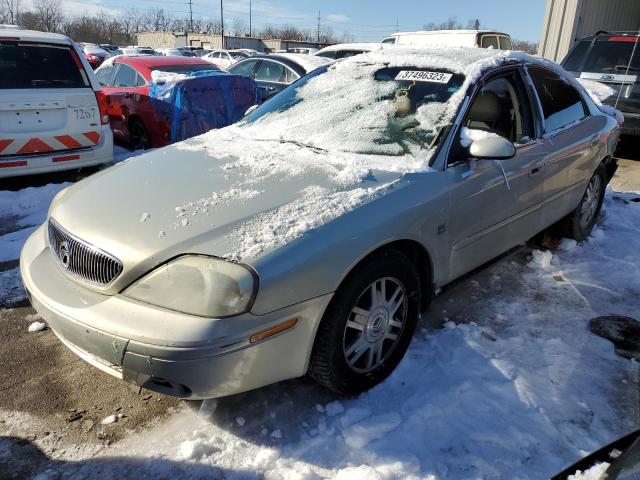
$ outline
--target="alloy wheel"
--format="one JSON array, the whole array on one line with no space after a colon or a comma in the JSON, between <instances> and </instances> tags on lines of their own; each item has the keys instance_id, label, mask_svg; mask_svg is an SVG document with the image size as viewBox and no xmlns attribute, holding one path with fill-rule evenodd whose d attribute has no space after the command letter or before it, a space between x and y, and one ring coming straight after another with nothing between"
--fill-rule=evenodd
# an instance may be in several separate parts
<instances>
[{"instance_id":1,"label":"alloy wheel","mask_svg":"<svg viewBox=\"0 0 640 480\"><path fill-rule=\"evenodd\" d=\"M345 328L343 342L343 352L348 365L354 371L360 373L367 373L373 371L383 363L393 351L398 343L407 318L408 304L406 291L400 281L391 277L385 277L377 280L369 285L360 295L355 305L351 310Z\"/></svg>"},{"instance_id":2,"label":"alloy wheel","mask_svg":"<svg viewBox=\"0 0 640 480\"><path fill-rule=\"evenodd\" d=\"M594 219L598 209L602 188L602 181L600 175L594 175L591 179L584 196L581 209L580 218L580 225L583 229L587 229Z\"/></svg>"}]
</instances>

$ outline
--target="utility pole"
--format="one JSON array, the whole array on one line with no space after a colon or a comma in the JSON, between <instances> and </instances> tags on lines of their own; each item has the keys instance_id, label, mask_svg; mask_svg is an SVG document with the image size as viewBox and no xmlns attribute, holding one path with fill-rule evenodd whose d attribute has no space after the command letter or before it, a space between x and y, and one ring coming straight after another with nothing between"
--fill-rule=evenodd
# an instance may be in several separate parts
<instances>
[{"instance_id":1,"label":"utility pole","mask_svg":"<svg viewBox=\"0 0 640 480\"><path fill-rule=\"evenodd\" d=\"M396 33L399 32L399 20L397 16L396 23L396 27L395 31Z\"/></svg>"},{"instance_id":2,"label":"utility pole","mask_svg":"<svg viewBox=\"0 0 640 480\"><path fill-rule=\"evenodd\" d=\"M224 25L223 8L223 0L220 0L221 21L221 44L223 50L225 47Z\"/></svg>"},{"instance_id":3,"label":"utility pole","mask_svg":"<svg viewBox=\"0 0 640 480\"><path fill-rule=\"evenodd\" d=\"M190 32L193 32L193 17L192 4L192 0L189 0L190 21L190 26L189 28Z\"/></svg>"},{"instance_id":4,"label":"utility pole","mask_svg":"<svg viewBox=\"0 0 640 480\"><path fill-rule=\"evenodd\" d=\"M317 35L317 42L319 48L320 46L320 23L321 17L320 13L321 13L319 10L318 14Z\"/></svg>"},{"instance_id":5,"label":"utility pole","mask_svg":"<svg viewBox=\"0 0 640 480\"><path fill-rule=\"evenodd\" d=\"M249 0L249 27L250 31L249 32L249 36L252 37L252 0Z\"/></svg>"}]
</instances>

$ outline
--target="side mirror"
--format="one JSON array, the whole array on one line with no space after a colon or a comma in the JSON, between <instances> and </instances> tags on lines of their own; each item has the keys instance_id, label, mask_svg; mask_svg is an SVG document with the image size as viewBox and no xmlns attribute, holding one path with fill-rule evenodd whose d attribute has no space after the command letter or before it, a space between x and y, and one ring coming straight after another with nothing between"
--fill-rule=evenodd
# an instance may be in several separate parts
<instances>
[{"instance_id":1,"label":"side mirror","mask_svg":"<svg viewBox=\"0 0 640 480\"><path fill-rule=\"evenodd\" d=\"M490 136L473 141L469 147L469 154L472 158L481 159L485 159L504 160L512 158L516 155L516 148L512 142L503 137L497 136Z\"/></svg>"},{"instance_id":2,"label":"side mirror","mask_svg":"<svg viewBox=\"0 0 640 480\"><path fill-rule=\"evenodd\" d=\"M246 111L245 110L244 116L246 116L253 112L254 111L258 108L258 104L250 106Z\"/></svg>"}]
</instances>

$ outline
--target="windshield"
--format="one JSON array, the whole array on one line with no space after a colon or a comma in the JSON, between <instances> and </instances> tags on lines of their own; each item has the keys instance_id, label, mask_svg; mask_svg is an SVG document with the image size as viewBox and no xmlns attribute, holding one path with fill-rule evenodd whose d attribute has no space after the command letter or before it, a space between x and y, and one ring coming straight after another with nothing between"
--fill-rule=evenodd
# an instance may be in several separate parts
<instances>
[{"instance_id":1,"label":"windshield","mask_svg":"<svg viewBox=\"0 0 640 480\"><path fill-rule=\"evenodd\" d=\"M634 74L640 72L640 48L637 48L632 61L631 58L636 40L636 36L630 37L626 37L610 37L600 38L595 41L593 45L589 48L591 41L587 40L582 40L569 55L564 63L564 68L570 71L609 74L624 74L628 70Z\"/></svg>"},{"instance_id":2,"label":"windshield","mask_svg":"<svg viewBox=\"0 0 640 480\"><path fill-rule=\"evenodd\" d=\"M203 64L195 64L173 65L158 66L149 68L152 71L158 71L174 73L180 73L185 74L198 71L215 70L221 70L214 65L209 63Z\"/></svg>"},{"instance_id":3,"label":"windshield","mask_svg":"<svg viewBox=\"0 0 640 480\"><path fill-rule=\"evenodd\" d=\"M389 155L419 155L433 148L441 130L450 120L451 116L448 101L461 87L465 76L436 69L419 69L408 67L379 68L380 66L354 62L346 69L343 63L321 68L304 77L264 103L245 118L249 124L261 125L263 130L286 141L293 141L322 148L339 150L347 152Z\"/></svg>"}]
</instances>

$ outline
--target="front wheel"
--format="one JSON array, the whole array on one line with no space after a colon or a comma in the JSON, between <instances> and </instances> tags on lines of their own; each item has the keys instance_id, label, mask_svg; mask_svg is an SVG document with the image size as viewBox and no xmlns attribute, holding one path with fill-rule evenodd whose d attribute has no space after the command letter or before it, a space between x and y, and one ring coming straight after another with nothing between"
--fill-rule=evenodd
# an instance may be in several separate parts
<instances>
[{"instance_id":1,"label":"front wheel","mask_svg":"<svg viewBox=\"0 0 640 480\"><path fill-rule=\"evenodd\" d=\"M420 279L415 267L404 254L392 250L373 257L356 269L343 283L333 298L324 315L318 330L311 357L309 373L318 383L341 394L356 394L365 391L384 380L396 367L406 352L416 326L420 307Z\"/></svg>"},{"instance_id":2,"label":"front wheel","mask_svg":"<svg viewBox=\"0 0 640 480\"><path fill-rule=\"evenodd\" d=\"M598 219L604 199L607 182L607 173L605 167L601 163L598 167L590 180L586 190L580 202L574 211L559 222L558 227L562 236L579 241L585 240L590 234Z\"/></svg>"}]
</instances>

